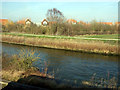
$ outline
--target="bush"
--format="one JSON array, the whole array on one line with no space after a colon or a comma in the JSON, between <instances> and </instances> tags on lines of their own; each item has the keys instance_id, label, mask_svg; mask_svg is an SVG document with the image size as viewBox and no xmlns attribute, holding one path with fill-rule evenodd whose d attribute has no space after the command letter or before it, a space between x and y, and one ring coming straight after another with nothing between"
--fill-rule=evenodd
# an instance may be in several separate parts
<instances>
[{"instance_id":1,"label":"bush","mask_svg":"<svg viewBox=\"0 0 120 90\"><path fill-rule=\"evenodd\" d=\"M94 34L118 34L118 26L116 25L108 25L96 22L94 19L93 21L88 24L70 24L65 22L61 23L58 22L58 23L51 24L47 26L37 26L37 25L33 23L29 25L24 25L15 23L11 24L9 24L5 26L2 27L2 30L6 32L21 32L25 33L38 34L56 35L65 35L70 36L79 35Z\"/></svg>"},{"instance_id":2,"label":"bush","mask_svg":"<svg viewBox=\"0 0 120 90\"><path fill-rule=\"evenodd\" d=\"M19 71L22 70L24 71L25 70L29 69L33 67L32 63L40 58L37 56L35 56L35 52L33 50L29 51L28 49L28 52L23 49L22 49L19 54L20 55L13 55L11 58L7 56L7 59L6 57L3 53L3 59L2 66L3 64L3 69L7 69L7 67L12 70L14 69Z\"/></svg>"}]
</instances>

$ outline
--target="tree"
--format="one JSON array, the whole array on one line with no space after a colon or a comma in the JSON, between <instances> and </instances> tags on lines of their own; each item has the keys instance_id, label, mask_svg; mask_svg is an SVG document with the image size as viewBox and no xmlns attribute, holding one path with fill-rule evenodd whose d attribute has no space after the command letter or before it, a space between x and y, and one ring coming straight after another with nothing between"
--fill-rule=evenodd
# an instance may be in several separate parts
<instances>
[{"instance_id":1,"label":"tree","mask_svg":"<svg viewBox=\"0 0 120 90\"><path fill-rule=\"evenodd\" d=\"M55 8L51 9L50 8L47 12L47 16L46 14L47 17L47 20L50 22L56 22L59 23L57 22L62 23L64 21L64 17L61 11L60 11Z\"/></svg>"},{"instance_id":2,"label":"tree","mask_svg":"<svg viewBox=\"0 0 120 90\"><path fill-rule=\"evenodd\" d=\"M49 9L47 12L46 16L49 23L50 28L51 28L49 32L50 34L54 35L58 35L62 34L62 31L65 31L60 29L61 28L61 24L63 24L65 20L65 19L61 11L60 11L55 8L52 9Z\"/></svg>"}]
</instances>

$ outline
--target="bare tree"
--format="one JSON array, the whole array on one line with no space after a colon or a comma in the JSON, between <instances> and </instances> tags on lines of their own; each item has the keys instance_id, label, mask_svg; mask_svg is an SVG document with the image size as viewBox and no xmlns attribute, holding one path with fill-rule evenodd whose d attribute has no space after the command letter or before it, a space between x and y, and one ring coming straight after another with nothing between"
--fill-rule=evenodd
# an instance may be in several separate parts
<instances>
[{"instance_id":1,"label":"bare tree","mask_svg":"<svg viewBox=\"0 0 120 90\"><path fill-rule=\"evenodd\" d=\"M60 11L55 8L51 9L50 8L47 12L47 15L46 16L48 21L51 22L59 22L60 23L64 21L64 17L61 11Z\"/></svg>"}]
</instances>

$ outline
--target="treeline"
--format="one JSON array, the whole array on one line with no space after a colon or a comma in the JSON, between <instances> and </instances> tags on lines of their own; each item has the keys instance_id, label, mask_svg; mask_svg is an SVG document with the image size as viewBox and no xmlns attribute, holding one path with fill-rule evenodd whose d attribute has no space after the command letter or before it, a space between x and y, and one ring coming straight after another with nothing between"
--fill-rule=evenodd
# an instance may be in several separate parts
<instances>
[{"instance_id":1,"label":"treeline","mask_svg":"<svg viewBox=\"0 0 120 90\"><path fill-rule=\"evenodd\" d=\"M53 35L63 35L70 36L79 35L94 34L118 34L118 26L116 25L109 25L95 22L94 20L93 22L92 22L88 24L77 24L61 23L56 23L46 26L41 26L43 25L37 26L36 24L32 23L29 25L24 25L15 23L6 25L4 26L3 24L2 28L2 31L5 32L18 32L25 33L38 34Z\"/></svg>"}]
</instances>

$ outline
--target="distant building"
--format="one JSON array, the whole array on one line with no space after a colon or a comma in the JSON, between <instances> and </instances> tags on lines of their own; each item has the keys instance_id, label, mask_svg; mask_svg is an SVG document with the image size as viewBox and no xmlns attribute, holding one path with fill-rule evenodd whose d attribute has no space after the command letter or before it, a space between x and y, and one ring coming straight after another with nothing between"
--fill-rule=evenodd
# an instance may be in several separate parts
<instances>
[{"instance_id":1,"label":"distant building","mask_svg":"<svg viewBox=\"0 0 120 90\"><path fill-rule=\"evenodd\" d=\"M9 24L8 23L8 19L0 19L0 23L3 25Z\"/></svg>"},{"instance_id":2,"label":"distant building","mask_svg":"<svg viewBox=\"0 0 120 90\"><path fill-rule=\"evenodd\" d=\"M26 25L30 25L32 23L30 19L26 19L25 23Z\"/></svg>"},{"instance_id":3,"label":"distant building","mask_svg":"<svg viewBox=\"0 0 120 90\"><path fill-rule=\"evenodd\" d=\"M88 24L82 21L78 22L78 24L81 24L86 25Z\"/></svg>"},{"instance_id":4,"label":"distant building","mask_svg":"<svg viewBox=\"0 0 120 90\"><path fill-rule=\"evenodd\" d=\"M117 26L120 25L120 22L115 22L115 26L116 24Z\"/></svg>"},{"instance_id":5,"label":"distant building","mask_svg":"<svg viewBox=\"0 0 120 90\"><path fill-rule=\"evenodd\" d=\"M48 25L56 24L58 22L54 21L52 21L48 23L50 24Z\"/></svg>"},{"instance_id":6,"label":"distant building","mask_svg":"<svg viewBox=\"0 0 120 90\"><path fill-rule=\"evenodd\" d=\"M42 27L43 26L45 26L54 24L58 23L55 21L50 21L50 22L45 19L41 22Z\"/></svg>"},{"instance_id":7,"label":"distant building","mask_svg":"<svg viewBox=\"0 0 120 90\"><path fill-rule=\"evenodd\" d=\"M69 19L68 18L67 23L73 24L77 24L77 21L73 19Z\"/></svg>"},{"instance_id":8,"label":"distant building","mask_svg":"<svg viewBox=\"0 0 120 90\"><path fill-rule=\"evenodd\" d=\"M107 25L113 25L113 23L111 22L97 22L99 23Z\"/></svg>"},{"instance_id":9,"label":"distant building","mask_svg":"<svg viewBox=\"0 0 120 90\"><path fill-rule=\"evenodd\" d=\"M49 23L45 18L41 23L41 25L45 26L49 25Z\"/></svg>"},{"instance_id":10,"label":"distant building","mask_svg":"<svg viewBox=\"0 0 120 90\"><path fill-rule=\"evenodd\" d=\"M16 23L18 24L22 24L25 25L25 20L20 20Z\"/></svg>"},{"instance_id":11,"label":"distant building","mask_svg":"<svg viewBox=\"0 0 120 90\"><path fill-rule=\"evenodd\" d=\"M32 23L30 19L22 19L24 20L20 20L16 23L18 24L29 25Z\"/></svg>"}]
</instances>

